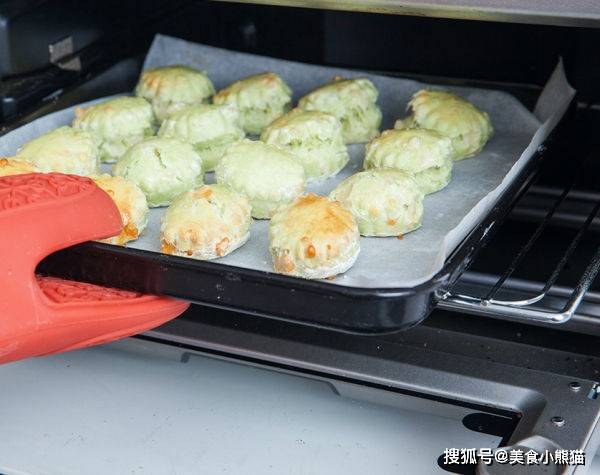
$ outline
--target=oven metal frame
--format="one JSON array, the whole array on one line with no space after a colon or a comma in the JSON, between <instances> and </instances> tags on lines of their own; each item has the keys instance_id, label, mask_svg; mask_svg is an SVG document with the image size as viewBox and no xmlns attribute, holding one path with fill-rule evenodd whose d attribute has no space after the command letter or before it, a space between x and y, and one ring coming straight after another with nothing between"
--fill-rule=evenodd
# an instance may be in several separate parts
<instances>
[{"instance_id":1,"label":"oven metal frame","mask_svg":"<svg viewBox=\"0 0 600 475\"><path fill-rule=\"evenodd\" d=\"M307 338L315 338L315 343L307 349L307 342L284 338L285 334L264 334L239 328L219 326L203 321L201 307L195 307L199 318L178 319L145 334L141 338L185 348L190 352L236 361L328 381L342 394L359 399L364 398L369 386L389 391L397 397L436 399L439 403L484 407L492 411L506 411L520 414L520 419L506 446L526 446L540 452L559 449L584 450L589 462L600 445L600 431L596 430L600 420L600 400L597 382L544 371L511 366L507 364L485 361L469 356L453 354L451 358L439 349L417 348L384 340L377 341L379 351L370 351L368 355L352 352L353 339L363 337L336 334L336 345L321 346L320 342L332 336L312 332ZM429 328L419 327L420 336L425 342L429 337L441 340L455 338L454 332ZM574 474L584 473L585 466L557 467L557 473ZM533 466L520 466L517 473L529 474ZM493 467L480 466L483 471ZM306 327L306 333L314 330Z\"/></svg>"},{"instance_id":2,"label":"oven metal frame","mask_svg":"<svg viewBox=\"0 0 600 475\"><path fill-rule=\"evenodd\" d=\"M430 0L426 1L412 0L217 0L224 2L247 3L290 7L297 7L330 10L336 10L383 14L422 16L426 17L486 21L537 24L562 26L595 27L600 26L600 5L594 0L581 0L575 4L571 2L556 2L552 0L524 0L508 3L501 0Z\"/></svg>"}]
</instances>

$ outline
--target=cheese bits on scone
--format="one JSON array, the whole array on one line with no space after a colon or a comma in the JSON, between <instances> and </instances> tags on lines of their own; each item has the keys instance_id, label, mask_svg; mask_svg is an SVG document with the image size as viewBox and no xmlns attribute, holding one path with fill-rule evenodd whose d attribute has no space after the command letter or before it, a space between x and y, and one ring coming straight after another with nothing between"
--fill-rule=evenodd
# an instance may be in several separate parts
<instances>
[{"instance_id":1,"label":"cheese bits on scone","mask_svg":"<svg viewBox=\"0 0 600 475\"><path fill-rule=\"evenodd\" d=\"M300 197L274 215L270 223L269 230L270 251L273 261L274 270L279 273L310 279L328 278L347 271L355 262L360 250L360 237L357 225L351 213L339 203L326 197L313 194L307 194Z\"/></svg>"},{"instance_id":2,"label":"cheese bits on scone","mask_svg":"<svg viewBox=\"0 0 600 475\"><path fill-rule=\"evenodd\" d=\"M87 176L97 174L99 170L99 150L94 136L87 132L64 126L49 132L23 145L18 151L15 158L30 161L40 172L55 172Z\"/></svg>"},{"instance_id":3,"label":"cheese bits on scone","mask_svg":"<svg viewBox=\"0 0 600 475\"><path fill-rule=\"evenodd\" d=\"M379 137L372 140L366 147L364 169L379 168L389 168L401 170L414 174L416 180L425 194L433 193L445 187L450 182L453 164L452 156L454 152L450 139L435 131L424 129L385 130Z\"/></svg>"},{"instance_id":4,"label":"cheese bits on scone","mask_svg":"<svg viewBox=\"0 0 600 475\"><path fill-rule=\"evenodd\" d=\"M298 107L307 110L317 110L333 114L341 123L346 144L366 142L378 134L383 114L377 105L378 91L372 82L367 79L346 79L338 78L333 81L314 90L299 100Z\"/></svg>"},{"instance_id":5,"label":"cheese bits on scone","mask_svg":"<svg viewBox=\"0 0 600 475\"><path fill-rule=\"evenodd\" d=\"M134 183L145 193L149 207L156 207L168 205L180 194L202 184L203 178L201 159L194 149L190 144L171 138L149 138L131 147L114 166L113 173Z\"/></svg>"},{"instance_id":6,"label":"cheese bits on scone","mask_svg":"<svg viewBox=\"0 0 600 475\"><path fill-rule=\"evenodd\" d=\"M337 118L331 114L319 111L307 111L299 108L295 108L270 124L262 133L261 140L268 144L284 149L294 155L303 167L308 181L315 181L331 177L338 173L349 162L349 156L345 143L341 125Z\"/></svg>"},{"instance_id":7,"label":"cheese bits on scone","mask_svg":"<svg viewBox=\"0 0 600 475\"><path fill-rule=\"evenodd\" d=\"M305 181L304 169L297 162L294 156L285 151L258 141L245 140L229 147L216 168L216 179L218 183L226 185L247 197L252 207L252 216L259 219L268 219L280 208L293 200L304 191Z\"/></svg>"},{"instance_id":8,"label":"cheese bits on scone","mask_svg":"<svg viewBox=\"0 0 600 475\"><path fill-rule=\"evenodd\" d=\"M423 214L423 193L412 175L402 171L390 169L364 171L351 176L338 185L330 195L330 199L338 201L353 214L361 234L365 236L399 236L414 230L421 226Z\"/></svg>"},{"instance_id":9,"label":"cheese bits on scone","mask_svg":"<svg viewBox=\"0 0 600 475\"><path fill-rule=\"evenodd\" d=\"M222 185L216 184L203 186L180 195L165 212L161 222L161 248L164 253L204 260L223 257L241 246L247 241L252 220L250 212L250 204L244 196Z\"/></svg>"},{"instance_id":10,"label":"cheese bits on scone","mask_svg":"<svg viewBox=\"0 0 600 475\"><path fill-rule=\"evenodd\" d=\"M488 114L460 96L445 91L431 90L421 90L414 94L409 104L411 115L403 120L398 120L395 125L396 129L419 127L434 130L450 138L454 149L453 160L460 160L478 154L484 146L493 133L493 128Z\"/></svg>"},{"instance_id":11,"label":"cheese bits on scone","mask_svg":"<svg viewBox=\"0 0 600 475\"><path fill-rule=\"evenodd\" d=\"M120 213L123 224L123 231L118 235L100 241L112 244L122 245L130 241L137 239L147 225L148 215L149 210L145 195L137 185L121 177L104 174L92 177L95 183L109 195L115 203Z\"/></svg>"},{"instance_id":12,"label":"cheese bits on scone","mask_svg":"<svg viewBox=\"0 0 600 475\"><path fill-rule=\"evenodd\" d=\"M144 98L152 104L152 109L157 120L161 122L171 114L189 105L197 105L208 101L215 91L212 83L205 73L189 66L177 65L152 68L143 72L135 89L135 95Z\"/></svg>"},{"instance_id":13,"label":"cheese bits on scone","mask_svg":"<svg viewBox=\"0 0 600 475\"><path fill-rule=\"evenodd\" d=\"M227 104L234 105L240 113L240 125L247 134L259 135L266 126L290 109L292 100L292 91L279 75L271 72L267 72L247 77L235 82L226 88L219 91L213 98L213 104Z\"/></svg>"},{"instance_id":14,"label":"cheese bits on scone","mask_svg":"<svg viewBox=\"0 0 600 475\"><path fill-rule=\"evenodd\" d=\"M245 134L238 124L238 113L235 107L217 105L204 104L185 107L171 115L163 122L157 135L161 137L173 137L192 144L202 160L204 172L213 171L228 146L243 139Z\"/></svg>"},{"instance_id":15,"label":"cheese bits on scone","mask_svg":"<svg viewBox=\"0 0 600 475\"><path fill-rule=\"evenodd\" d=\"M73 128L87 131L94 135L99 143L101 162L114 163L133 145L154 134L155 130L154 118L150 104L144 99L136 97L120 97L84 108L78 107L75 111L76 118L73 122Z\"/></svg>"},{"instance_id":16,"label":"cheese bits on scone","mask_svg":"<svg viewBox=\"0 0 600 475\"><path fill-rule=\"evenodd\" d=\"M13 157L0 157L0 177L7 176L31 173L39 172L38 168L30 162L22 159L17 159Z\"/></svg>"}]
</instances>

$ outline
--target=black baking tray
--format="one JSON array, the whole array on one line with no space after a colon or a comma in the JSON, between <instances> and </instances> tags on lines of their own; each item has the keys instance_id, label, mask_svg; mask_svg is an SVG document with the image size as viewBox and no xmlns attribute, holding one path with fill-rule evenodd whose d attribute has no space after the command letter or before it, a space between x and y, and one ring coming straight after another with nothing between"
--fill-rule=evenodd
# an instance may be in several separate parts
<instances>
[{"instance_id":1,"label":"black baking tray","mask_svg":"<svg viewBox=\"0 0 600 475\"><path fill-rule=\"evenodd\" d=\"M203 305L212 306L304 324L344 331L375 334L403 330L418 324L431 312L441 294L452 286L473 260L478 251L490 240L495 231L533 180L540 163L570 113L568 112L551 135L523 168L484 219L462 242L446 261L442 269L430 280L417 286L408 288L361 288L342 286L325 281L312 281L206 261L200 261L148 251L93 242L88 242L56 252L45 259L37 269L40 273L109 286L185 299Z\"/></svg>"},{"instance_id":2,"label":"black baking tray","mask_svg":"<svg viewBox=\"0 0 600 475\"><path fill-rule=\"evenodd\" d=\"M430 280L415 287L403 288L362 288L342 286L326 281L312 281L206 261L200 261L148 251L93 242L88 242L56 252L42 261L37 269L39 273L102 285L179 298L203 305L223 308L251 314L340 331L367 334L387 333L407 329L421 322L431 311L442 293L451 287L474 259L477 253L491 238L495 231L533 180L545 155L552 150L551 144L560 133L577 103L573 100L570 108L555 129L515 178L483 220L461 243L447 259L442 269ZM93 77L86 83L76 85L51 103L46 103L33 112L22 115L0 126L0 136L38 117L71 105L116 92L106 85L118 84L118 88L132 89L140 65L126 62L116 68ZM493 87L510 92L532 107L541 88L497 83ZM122 68L126 68L133 83L122 86ZM476 81L461 81L461 85L483 86ZM443 78L436 78L436 82L444 83ZM454 79L448 83L458 84Z\"/></svg>"}]
</instances>

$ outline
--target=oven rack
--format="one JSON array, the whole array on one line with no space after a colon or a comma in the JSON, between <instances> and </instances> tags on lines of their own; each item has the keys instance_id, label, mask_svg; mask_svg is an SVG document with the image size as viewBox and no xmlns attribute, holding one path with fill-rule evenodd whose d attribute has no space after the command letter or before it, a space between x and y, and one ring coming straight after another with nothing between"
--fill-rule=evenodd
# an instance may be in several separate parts
<instances>
[{"instance_id":1,"label":"oven rack","mask_svg":"<svg viewBox=\"0 0 600 475\"><path fill-rule=\"evenodd\" d=\"M577 187L589 167L585 166L594 158L593 153L589 153L581 160L562 189L538 187L532 184L536 181L532 179L521 192L519 202L526 200L528 196L542 193L551 204L527 239L512 257L502 273L495 277L486 276L487 285L478 291L478 296L472 295L474 288L470 285L470 293L459 290L462 282L470 280L468 271L450 289L441 289L438 293L439 307L453 310L457 310L497 317L541 323L561 324L570 320L588 293L600 269L600 244L595 247L585 268L572 288L556 285L559 278L572 258L585 236L597 229L598 214L600 210L600 193L582 192ZM579 219L568 219L568 226L575 229L572 238L556 255L550 256L554 264L546 280L530 285L521 285L519 293L514 291L514 275L521 267L544 233L550 232L551 225L565 215L573 217L562 211L569 206L570 198L586 202L587 212ZM474 262L470 261L467 265L467 270ZM482 247L490 244L482 241Z\"/></svg>"}]
</instances>

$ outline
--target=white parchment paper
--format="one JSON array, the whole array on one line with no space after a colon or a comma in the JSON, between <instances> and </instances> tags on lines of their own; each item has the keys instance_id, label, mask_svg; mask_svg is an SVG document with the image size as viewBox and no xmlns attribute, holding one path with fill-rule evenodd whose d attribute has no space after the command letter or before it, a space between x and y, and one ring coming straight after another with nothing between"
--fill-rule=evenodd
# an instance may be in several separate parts
<instances>
[{"instance_id":1,"label":"white parchment paper","mask_svg":"<svg viewBox=\"0 0 600 475\"><path fill-rule=\"evenodd\" d=\"M459 93L489 113L495 130L495 135L478 156L455 163L452 181L444 190L426 197L423 226L400 240L396 238L361 238L361 252L354 267L331 282L340 285L375 288L392 287L410 287L426 281L441 269L446 258L488 212L514 177L548 135L566 110L574 94L565 77L563 68L560 62L544 89L532 114L516 98L504 92L471 88L444 87ZM404 116L407 104L412 94L421 88L437 86L410 80L393 78L328 67L309 65L220 49L157 34L146 58L144 68L173 64L187 64L207 71L217 90L244 76L265 71L275 71L292 87L295 101L315 87L329 81L336 75L347 77L369 77L380 91L379 102L383 112L382 130L393 127L394 120ZM241 248L215 262L265 271L272 271L267 238L268 221L256 220L252 227L250 240ZM19 146L43 133L72 121L74 107L38 119L0 138L0 156L14 154ZM364 145L351 145L350 149L351 161L337 176L321 183L307 186L309 191L327 194L345 178L361 170L364 153ZM165 209L151 209L148 228L137 242L128 243L129 247L160 252L159 233L160 219ZM214 182L213 173L206 174L206 183Z\"/></svg>"}]
</instances>

